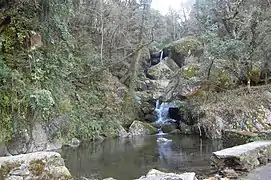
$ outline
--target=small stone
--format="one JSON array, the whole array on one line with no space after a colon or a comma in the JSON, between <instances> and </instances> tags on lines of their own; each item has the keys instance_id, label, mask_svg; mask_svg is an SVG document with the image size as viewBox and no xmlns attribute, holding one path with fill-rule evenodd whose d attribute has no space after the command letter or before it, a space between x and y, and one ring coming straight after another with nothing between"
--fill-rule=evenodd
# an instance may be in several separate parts
<instances>
[{"instance_id":1,"label":"small stone","mask_svg":"<svg viewBox=\"0 0 271 180\"><path fill-rule=\"evenodd\" d=\"M79 140L76 138L72 138L71 147L78 147L80 144L80 140Z\"/></svg>"}]
</instances>

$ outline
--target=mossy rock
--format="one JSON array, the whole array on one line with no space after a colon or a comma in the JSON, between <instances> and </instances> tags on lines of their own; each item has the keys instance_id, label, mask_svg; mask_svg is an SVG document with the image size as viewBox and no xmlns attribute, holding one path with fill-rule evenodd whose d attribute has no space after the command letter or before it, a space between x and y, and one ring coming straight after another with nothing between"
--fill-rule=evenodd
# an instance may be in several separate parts
<instances>
[{"instance_id":1,"label":"mossy rock","mask_svg":"<svg viewBox=\"0 0 271 180\"><path fill-rule=\"evenodd\" d=\"M174 72L169 68L165 62L160 62L160 63L148 69L147 74L149 78L156 80L166 79L170 79L174 74Z\"/></svg>"},{"instance_id":2,"label":"mossy rock","mask_svg":"<svg viewBox=\"0 0 271 180\"><path fill-rule=\"evenodd\" d=\"M41 160L32 160L34 161L30 161L29 165L29 169L31 173L35 176L40 176L45 170L45 163Z\"/></svg>"},{"instance_id":3,"label":"mossy rock","mask_svg":"<svg viewBox=\"0 0 271 180\"><path fill-rule=\"evenodd\" d=\"M150 124L139 121L137 121L137 120L133 122L129 128L129 132L132 136L145 135L151 135L156 133L157 131L157 129Z\"/></svg>"},{"instance_id":4,"label":"mossy rock","mask_svg":"<svg viewBox=\"0 0 271 180\"><path fill-rule=\"evenodd\" d=\"M248 69L247 67L246 76L247 80L249 80L249 79L254 83L256 84L260 81L261 75L262 70L260 65L256 63L251 63L251 65L249 65Z\"/></svg>"},{"instance_id":5,"label":"mossy rock","mask_svg":"<svg viewBox=\"0 0 271 180\"><path fill-rule=\"evenodd\" d=\"M15 162L13 163L9 163L2 165L1 164L0 171L0 179L5 179L5 178L12 170L21 166L20 163Z\"/></svg>"},{"instance_id":6,"label":"mossy rock","mask_svg":"<svg viewBox=\"0 0 271 180\"><path fill-rule=\"evenodd\" d=\"M191 55L197 57L199 57L203 52L203 48L200 41L195 37L191 36L187 36L170 44L166 46L163 50L165 54L169 54L170 56L176 63L179 67L182 67L184 63L186 57L190 56Z\"/></svg>"},{"instance_id":7,"label":"mossy rock","mask_svg":"<svg viewBox=\"0 0 271 180\"><path fill-rule=\"evenodd\" d=\"M210 85L213 89L214 90L219 92L222 91L236 87L236 86L238 82L238 78L231 74L227 69L228 60L216 59L211 69L209 80L209 83Z\"/></svg>"},{"instance_id":8,"label":"mossy rock","mask_svg":"<svg viewBox=\"0 0 271 180\"><path fill-rule=\"evenodd\" d=\"M251 132L247 131L233 130L226 130L224 131L223 132L223 143L227 146L235 146L244 144L248 142L252 139L254 139L258 137L258 134L256 133Z\"/></svg>"},{"instance_id":9,"label":"mossy rock","mask_svg":"<svg viewBox=\"0 0 271 180\"><path fill-rule=\"evenodd\" d=\"M198 64L189 64L191 65L184 66L183 69L183 76L185 79L189 79L190 78L199 76L200 72L200 65Z\"/></svg>"}]
</instances>

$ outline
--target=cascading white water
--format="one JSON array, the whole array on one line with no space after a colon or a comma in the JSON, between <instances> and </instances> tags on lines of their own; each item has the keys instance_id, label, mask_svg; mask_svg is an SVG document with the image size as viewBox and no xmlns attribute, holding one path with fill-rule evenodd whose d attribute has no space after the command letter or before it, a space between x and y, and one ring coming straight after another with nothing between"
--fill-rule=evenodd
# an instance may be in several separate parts
<instances>
[{"instance_id":1,"label":"cascading white water","mask_svg":"<svg viewBox=\"0 0 271 180\"><path fill-rule=\"evenodd\" d=\"M174 104L170 103L165 103L163 102L160 106L160 103L158 99L156 102L156 106L155 111L157 114L157 121L156 119L155 124L163 124L167 123L169 119L168 114L169 116L169 108L173 107L177 107Z\"/></svg>"},{"instance_id":2,"label":"cascading white water","mask_svg":"<svg viewBox=\"0 0 271 180\"><path fill-rule=\"evenodd\" d=\"M160 63L163 59L163 50L161 50L160 59Z\"/></svg>"}]
</instances>

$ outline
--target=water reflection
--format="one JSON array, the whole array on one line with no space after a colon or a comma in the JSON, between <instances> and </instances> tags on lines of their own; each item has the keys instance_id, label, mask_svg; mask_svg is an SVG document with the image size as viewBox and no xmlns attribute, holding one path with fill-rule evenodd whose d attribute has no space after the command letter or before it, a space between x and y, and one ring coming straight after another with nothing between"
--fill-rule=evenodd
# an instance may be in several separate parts
<instances>
[{"instance_id":1,"label":"water reflection","mask_svg":"<svg viewBox=\"0 0 271 180\"><path fill-rule=\"evenodd\" d=\"M122 180L127 180L137 178L144 174L146 174L150 169L155 168L166 171L177 172L194 171L200 173L210 169L209 159L212 152L223 148L222 143L218 141L202 140L196 137L190 137L170 136L166 135L165 137L172 140L172 142L162 143L157 142L157 136L140 137L136 137L128 139L117 139L107 140L101 143L93 142L83 144L82 146L76 149L71 148L65 149L61 152L64 158L67 166L75 177L94 177L100 179L108 177L113 177Z\"/></svg>"}]
</instances>

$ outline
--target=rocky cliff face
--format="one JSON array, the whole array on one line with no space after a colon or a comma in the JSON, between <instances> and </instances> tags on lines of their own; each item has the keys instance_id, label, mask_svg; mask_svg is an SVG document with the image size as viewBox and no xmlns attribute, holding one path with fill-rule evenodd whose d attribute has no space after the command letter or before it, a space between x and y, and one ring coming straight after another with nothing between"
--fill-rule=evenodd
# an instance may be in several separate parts
<instances>
[{"instance_id":1,"label":"rocky cliff face","mask_svg":"<svg viewBox=\"0 0 271 180\"><path fill-rule=\"evenodd\" d=\"M229 59L213 59L207 62L206 58L210 59L210 57L206 57L200 42L195 37L186 37L168 45L162 51L153 54L151 57L155 58L160 57L165 58L160 62L153 66L147 71L152 81L167 81L167 84L159 90L159 82L157 88L148 89L153 99L161 99L164 101L182 101L179 103L179 115L175 117L181 122L179 128L183 134L192 134L194 133L216 139L222 137L222 132L226 129L235 129L253 132L269 131L271 127L270 124L270 113L271 109L270 102L270 86L262 74L269 74L262 65L261 61L253 62L249 65L240 62L236 62ZM166 62L170 60L171 64ZM172 62L176 64L173 67Z\"/></svg>"}]
</instances>

